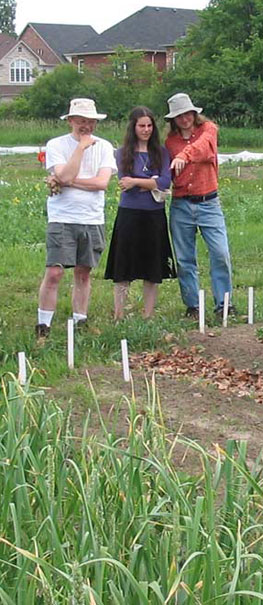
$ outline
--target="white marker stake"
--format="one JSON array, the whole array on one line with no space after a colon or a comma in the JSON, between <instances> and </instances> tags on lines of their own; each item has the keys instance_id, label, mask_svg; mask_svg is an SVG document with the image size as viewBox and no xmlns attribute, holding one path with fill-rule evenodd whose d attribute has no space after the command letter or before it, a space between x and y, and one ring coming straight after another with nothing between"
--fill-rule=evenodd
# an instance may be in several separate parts
<instances>
[{"instance_id":1,"label":"white marker stake","mask_svg":"<svg viewBox=\"0 0 263 605\"><path fill-rule=\"evenodd\" d=\"M200 333L204 334L205 332L205 291L202 289L200 289L199 292L199 329Z\"/></svg>"},{"instance_id":2,"label":"white marker stake","mask_svg":"<svg viewBox=\"0 0 263 605\"><path fill-rule=\"evenodd\" d=\"M229 292L225 292L224 297L223 317L223 327L227 327L228 310L229 304Z\"/></svg>"},{"instance_id":3,"label":"white marker stake","mask_svg":"<svg viewBox=\"0 0 263 605\"><path fill-rule=\"evenodd\" d=\"M240 177L241 175L241 168L239 165L237 168L237 176Z\"/></svg>"},{"instance_id":4,"label":"white marker stake","mask_svg":"<svg viewBox=\"0 0 263 605\"><path fill-rule=\"evenodd\" d=\"M23 352L19 352L18 355L19 372L18 377L19 382L21 386L24 386L26 383L26 362L25 353Z\"/></svg>"},{"instance_id":5,"label":"white marker stake","mask_svg":"<svg viewBox=\"0 0 263 605\"><path fill-rule=\"evenodd\" d=\"M122 358L123 372L124 380L128 382L130 381L130 375L129 366L128 355L127 340L122 338L121 343Z\"/></svg>"},{"instance_id":6,"label":"white marker stake","mask_svg":"<svg viewBox=\"0 0 263 605\"><path fill-rule=\"evenodd\" d=\"M254 298L253 287L249 287L248 290L248 324L253 324L253 316Z\"/></svg>"},{"instance_id":7,"label":"white marker stake","mask_svg":"<svg viewBox=\"0 0 263 605\"><path fill-rule=\"evenodd\" d=\"M67 328L68 336L68 367L71 369L75 368L74 367L74 330L73 319L69 319L68 322Z\"/></svg>"}]
</instances>

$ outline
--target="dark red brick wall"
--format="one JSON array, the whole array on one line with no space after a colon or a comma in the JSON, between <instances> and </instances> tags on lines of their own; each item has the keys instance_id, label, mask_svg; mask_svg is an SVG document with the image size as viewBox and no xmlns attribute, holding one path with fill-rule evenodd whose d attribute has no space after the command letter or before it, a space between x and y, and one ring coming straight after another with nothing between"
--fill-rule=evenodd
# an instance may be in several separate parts
<instances>
[{"instance_id":1,"label":"dark red brick wall","mask_svg":"<svg viewBox=\"0 0 263 605\"><path fill-rule=\"evenodd\" d=\"M78 65L78 59L84 59L84 66L91 68L95 68L100 65L106 61L108 55L98 54L92 55L81 55L73 57L72 62L76 65ZM150 62L151 64L153 55L154 55L154 63L159 71L164 71L166 68L166 52L161 52L155 53L149 52L144 54L145 61Z\"/></svg>"},{"instance_id":2,"label":"dark red brick wall","mask_svg":"<svg viewBox=\"0 0 263 605\"><path fill-rule=\"evenodd\" d=\"M153 52L145 53L145 60L152 63L153 62L156 67L159 71L164 71L166 68L166 53L164 52L153 53Z\"/></svg>"},{"instance_id":3,"label":"dark red brick wall","mask_svg":"<svg viewBox=\"0 0 263 605\"><path fill-rule=\"evenodd\" d=\"M78 63L78 59L83 59L84 61L84 66L88 67L89 68L95 68L99 65L105 63L106 60L108 55L99 54L95 55L80 55L76 57L73 57L72 61L76 66Z\"/></svg>"},{"instance_id":4,"label":"dark red brick wall","mask_svg":"<svg viewBox=\"0 0 263 605\"><path fill-rule=\"evenodd\" d=\"M54 52L50 48L31 26L29 24L21 36L20 39L24 41L35 53L39 55L42 61L47 64L55 65L61 63L61 62ZM38 49L43 50L43 54L39 54Z\"/></svg>"}]
</instances>

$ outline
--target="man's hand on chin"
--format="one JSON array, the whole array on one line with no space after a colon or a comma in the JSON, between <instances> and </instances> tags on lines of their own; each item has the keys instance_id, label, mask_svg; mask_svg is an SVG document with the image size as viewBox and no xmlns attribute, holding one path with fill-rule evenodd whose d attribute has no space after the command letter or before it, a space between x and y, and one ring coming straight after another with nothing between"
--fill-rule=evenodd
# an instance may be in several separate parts
<instances>
[{"instance_id":1,"label":"man's hand on chin","mask_svg":"<svg viewBox=\"0 0 263 605\"><path fill-rule=\"evenodd\" d=\"M80 144L83 149L87 149L88 148L96 143L96 139L90 135L88 134L81 134L80 137Z\"/></svg>"}]
</instances>

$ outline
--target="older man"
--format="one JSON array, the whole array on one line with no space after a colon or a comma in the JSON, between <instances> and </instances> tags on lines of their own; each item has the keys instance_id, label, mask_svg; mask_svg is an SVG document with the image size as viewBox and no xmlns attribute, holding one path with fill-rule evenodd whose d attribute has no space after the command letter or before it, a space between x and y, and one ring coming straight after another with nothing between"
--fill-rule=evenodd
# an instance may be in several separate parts
<instances>
[{"instance_id":1,"label":"older man","mask_svg":"<svg viewBox=\"0 0 263 605\"><path fill-rule=\"evenodd\" d=\"M59 283L66 268L74 267L74 283L72 295L73 319L75 324L85 323L87 319L87 312L90 293L90 277L91 269L97 266L101 254L104 248L104 192L107 187L112 174L117 171L112 146L108 141L93 135L98 120L106 119L106 114L97 113L94 101L90 99L73 99L70 104L69 113L60 119L67 119L72 133L52 139L47 143L46 154L46 166L51 174L51 193L47 201L48 215L46 271L40 287L39 296L38 322L36 326L36 336L43 339L49 335L51 322L56 308Z\"/></svg>"}]
</instances>

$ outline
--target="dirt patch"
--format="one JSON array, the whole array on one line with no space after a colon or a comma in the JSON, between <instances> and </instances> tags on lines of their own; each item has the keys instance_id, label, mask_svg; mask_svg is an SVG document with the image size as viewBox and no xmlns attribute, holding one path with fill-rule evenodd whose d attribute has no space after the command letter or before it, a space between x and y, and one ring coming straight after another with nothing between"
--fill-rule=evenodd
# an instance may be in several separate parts
<instances>
[{"instance_id":1,"label":"dirt patch","mask_svg":"<svg viewBox=\"0 0 263 605\"><path fill-rule=\"evenodd\" d=\"M209 358L219 356L225 357L238 369L243 369L247 368L251 370L259 369L263 371L263 343L257 337L257 327L239 324L238 326L225 329L219 328L208 331L203 335L196 331L188 333L188 343L201 346L202 353Z\"/></svg>"},{"instance_id":2,"label":"dirt patch","mask_svg":"<svg viewBox=\"0 0 263 605\"><path fill-rule=\"evenodd\" d=\"M262 439L263 404L256 400L253 388L244 395L240 392L222 391L212 382L197 375L189 377L186 372L183 377L170 374L160 375L156 367L154 384L152 380L153 374L152 369L132 368L133 384L123 382L121 363L110 367L101 366L89 368L89 374L98 401L101 414L109 430L113 431L119 436L127 432L128 403L134 394L138 413L145 413L145 409L152 403L156 387L159 394L165 423L171 435L180 434L195 441L212 452L216 442L224 448L228 439L244 440L248 441L248 461L250 465L259 455ZM186 334L187 343L184 342L184 349L196 347L203 359L212 360L219 357L228 360L235 369L252 371L263 376L263 344L257 340L255 326L238 326L225 329L216 329L203 335L196 330ZM101 430L94 398L84 369L79 377L69 379L74 412L73 417L76 434L81 434L88 411L90 411L90 430L96 432ZM185 449L177 449L177 463L179 467L193 471L199 468L199 462L190 450L185 456ZM68 393L69 383L65 389ZM62 396L58 391L56 396Z\"/></svg>"},{"instance_id":3,"label":"dirt patch","mask_svg":"<svg viewBox=\"0 0 263 605\"><path fill-rule=\"evenodd\" d=\"M224 176L235 177L239 178L241 180L256 180L262 177L262 173L263 169L262 160L256 165L242 165L242 163L237 167L234 161L228 164L224 164L220 166L220 174L224 174Z\"/></svg>"}]
</instances>

